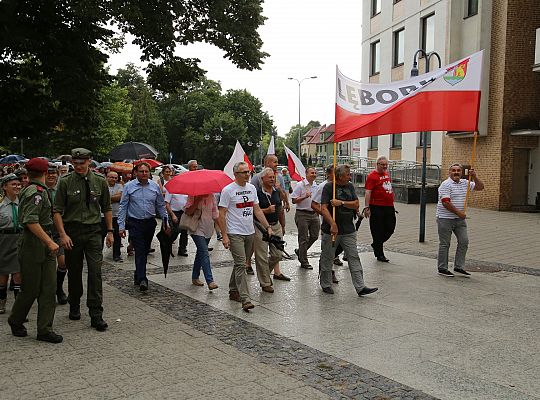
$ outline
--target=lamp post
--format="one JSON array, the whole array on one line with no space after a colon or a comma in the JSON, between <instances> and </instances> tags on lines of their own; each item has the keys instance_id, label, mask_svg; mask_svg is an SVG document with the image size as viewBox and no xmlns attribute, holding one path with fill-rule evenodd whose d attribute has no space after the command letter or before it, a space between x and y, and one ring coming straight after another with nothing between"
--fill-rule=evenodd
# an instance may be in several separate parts
<instances>
[{"instance_id":1,"label":"lamp post","mask_svg":"<svg viewBox=\"0 0 540 400\"><path fill-rule=\"evenodd\" d=\"M426 207L426 170L427 148L427 131L420 132L422 139L422 169L420 201L420 217L419 238L419 242L425 242L425 229ZM430 61L432 56L434 56L438 59L439 69L441 66L441 59L438 53L434 51L427 53L422 49L420 49L415 52L413 59L413 66L411 70L411 78L419 75L417 58L419 54L423 54L425 62L425 73L428 73L430 68Z\"/></svg>"},{"instance_id":2,"label":"lamp post","mask_svg":"<svg viewBox=\"0 0 540 400\"><path fill-rule=\"evenodd\" d=\"M220 131L214 135L212 136L208 133L205 134L204 137L205 140L208 141L212 140L216 142L220 142L222 140L223 130L223 129L220 125ZM210 146L213 147L215 146ZM215 163L215 160L214 161Z\"/></svg>"},{"instance_id":3,"label":"lamp post","mask_svg":"<svg viewBox=\"0 0 540 400\"><path fill-rule=\"evenodd\" d=\"M263 148L262 144L263 138L263 123L264 115L262 115L260 121L260 139L258 147L259 147L260 151L260 164L262 168L263 162Z\"/></svg>"},{"instance_id":4,"label":"lamp post","mask_svg":"<svg viewBox=\"0 0 540 400\"><path fill-rule=\"evenodd\" d=\"M20 139L21 141L21 156L24 155L24 139L26 138L14 136L13 137L14 140ZM26 139L30 139L28 136Z\"/></svg>"},{"instance_id":5,"label":"lamp post","mask_svg":"<svg viewBox=\"0 0 540 400\"><path fill-rule=\"evenodd\" d=\"M300 79L295 78L291 77L287 78L289 80L294 80L297 82L298 86L298 129L300 129L301 123L301 84L304 80L311 79L315 79L318 77L316 76L310 76L312 77L307 77ZM301 152L301 132L298 132L298 156L301 160L302 155Z\"/></svg>"}]
</instances>

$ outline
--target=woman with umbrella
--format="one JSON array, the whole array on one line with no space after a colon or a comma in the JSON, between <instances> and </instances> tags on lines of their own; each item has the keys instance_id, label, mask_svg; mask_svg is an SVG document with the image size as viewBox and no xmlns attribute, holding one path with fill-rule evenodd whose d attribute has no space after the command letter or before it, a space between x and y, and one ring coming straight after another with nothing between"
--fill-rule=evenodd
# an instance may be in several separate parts
<instances>
[{"instance_id":1,"label":"woman with umbrella","mask_svg":"<svg viewBox=\"0 0 540 400\"><path fill-rule=\"evenodd\" d=\"M201 268L209 289L213 290L219 287L213 279L209 254L208 248L208 244L214 232L214 221L218 219L219 215L215 198L213 194L207 194L209 195L189 196L185 208L185 213L195 219L199 215L197 228L193 231L189 232L197 248L192 273L192 283L197 286L204 286L204 283L199 279Z\"/></svg>"}]
</instances>

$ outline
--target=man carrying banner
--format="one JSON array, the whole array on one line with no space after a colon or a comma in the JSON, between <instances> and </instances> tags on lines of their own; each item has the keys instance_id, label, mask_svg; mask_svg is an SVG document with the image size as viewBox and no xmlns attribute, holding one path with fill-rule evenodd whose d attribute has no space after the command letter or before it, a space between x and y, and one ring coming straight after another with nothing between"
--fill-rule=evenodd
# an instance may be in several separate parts
<instances>
[{"instance_id":1,"label":"man carrying banner","mask_svg":"<svg viewBox=\"0 0 540 400\"><path fill-rule=\"evenodd\" d=\"M320 284L324 293L333 294L332 283L332 267L335 251L332 237L335 237L335 246L341 244L347 257L352 280L354 286L358 295L363 296L376 292L379 288L369 288L364 284L362 267L357 248L357 236L354 221L354 217L359 206L359 201L354 187L350 182L351 176L350 167L346 165L339 165L335 170L335 179L336 183L335 198L333 198L333 183L327 183L322 190L321 205L321 210L324 220L321 227L322 233L320 268ZM335 222L332 217L332 208L335 208Z\"/></svg>"},{"instance_id":2,"label":"man carrying banner","mask_svg":"<svg viewBox=\"0 0 540 400\"><path fill-rule=\"evenodd\" d=\"M378 156L376 163L376 169L370 173L367 177L365 185L365 203L364 214L366 218L370 218L370 229L373 241L371 245L378 261L385 262L389 261L384 254L383 245L392 235L394 232L396 221L394 205L394 195L390 177L388 173L388 160L386 156Z\"/></svg>"},{"instance_id":3,"label":"man carrying banner","mask_svg":"<svg viewBox=\"0 0 540 400\"><path fill-rule=\"evenodd\" d=\"M469 187L471 191L480 191L484 189L484 183L478 178L473 168L468 171L472 182L462 178L462 166L457 163L450 165L449 172L449 176L440 186L438 190L439 196L436 212L439 240L438 263L438 273L443 276L450 277L454 277L454 274L448 270L448 256L452 233L455 234L458 241L454 261L454 272L458 273L465 276L471 276L464 268L466 254L468 247L468 242L467 225L465 220L466 216L464 212L467 195L467 188Z\"/></svg>"}]
</instances>

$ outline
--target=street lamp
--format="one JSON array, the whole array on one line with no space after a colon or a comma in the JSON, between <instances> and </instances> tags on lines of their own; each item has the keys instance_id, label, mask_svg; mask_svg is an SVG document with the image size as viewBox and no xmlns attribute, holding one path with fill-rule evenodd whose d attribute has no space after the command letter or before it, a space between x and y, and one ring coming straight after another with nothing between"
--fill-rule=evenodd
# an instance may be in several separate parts
<instances>
[{"instance_id":1,"label":"street lamp","mask_svg":"<svg viewBox=\"0 0 540 400\"><path fill-rule=\"evenodd\" d=\"M300 129L301 123L301 84L304 80L311 79L315 79L318 77L316 76L310 76L312 77L307 77L300 79L300 80L296 78L290 77L286 78L289 80L293 80L297 81L298 85L298 129ZM298 157L301 158L301 132L299 132L298 135Z\"/></svg>"},{"instance_id":2,"label":"street lamp","mask_svg":"<svg viewBox=\"0 0 540 400\"><path fill-rule=\"evenodd\" d=\"M14 140L16 140L20 139L20 155L24 155L24 147L23 149L24 144L23 144L25 137L13 137ZM30 139L30 137L28 137L25 139Z\"/></svg>"},{"instance_id":3,"label":"street lamp","mask_svg":"<svg viewBox=\"0 0 540 400\"><path fill-rule=\"evenodd\" d=\"M420 219L419 238L419 242L425 242L425 229L426 207L426 170L427 148L427 131L420 132L422 139L422 177L420 199ZM425 61L425 73L428 73L430 68L430 61L432 56L435 56L438 60L439 68L441 68L441 59L438 53L434 51L427 53L422 49L418 49L414 55L413 60L413 66L411 70L411 78L419 75L417 58L419 54L423 54Z\"/></svg>"}]
</instances>

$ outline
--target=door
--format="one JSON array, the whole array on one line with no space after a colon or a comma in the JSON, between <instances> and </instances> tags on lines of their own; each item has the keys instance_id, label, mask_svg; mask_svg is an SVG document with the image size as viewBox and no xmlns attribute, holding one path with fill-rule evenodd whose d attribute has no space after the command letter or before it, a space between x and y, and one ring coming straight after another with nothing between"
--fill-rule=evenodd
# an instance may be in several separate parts
<instances>
[{"instance_id":1,"label":"door","mask_svg":"<svg viewBox=\"0 0 540 400\"><path fill-rule=\"evenodd\" d=\"M512 186L512 205L517 206L528 205L528 190L529 168L529 149L514 149L513 154L513 163Z\"/></svg>"}]
</instances>

